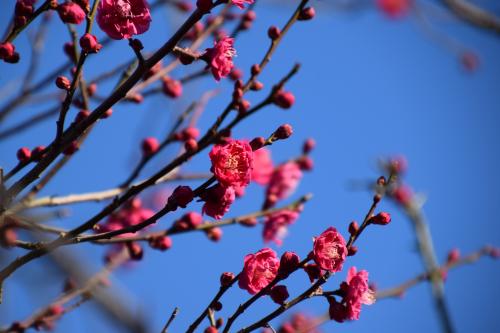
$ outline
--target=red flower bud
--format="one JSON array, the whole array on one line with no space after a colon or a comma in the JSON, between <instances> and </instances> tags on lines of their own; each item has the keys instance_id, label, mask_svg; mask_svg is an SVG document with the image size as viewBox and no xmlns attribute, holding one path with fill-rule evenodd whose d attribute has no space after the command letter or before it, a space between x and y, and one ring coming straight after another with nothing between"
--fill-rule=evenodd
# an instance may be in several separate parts
<instances>
[{"instance_id":1,"label":"red flower bud","mask_svg":"<svg viewBox=\"0 0 500 333\"><path fill-rule=\"evenodd\" d=\"M177 98L181 96L183 91L181 82L177 80L175 80L169 77L165 77L164 76L162 85L163 89L163 92L168 96L172 98Z\"/></svg>"},{"instance_id":2,"label":"red flower bud","mask_svg":"<svg viewBox=\"0 0 500 333\"><path fill-rule=\"evenodd\" d=\"M229 74L229 78L234 81L241 79L243 75L243 72L239 69L235 67L233 67L233 68Z\"/></svg>"},{"instance_id":3,"label":"red flower bud","mask_svg":"<svg viewBox=\"0 0 500 333\"><path fill-rule=\"evenodd\" d=\"M242 19L246 21L253 21L255 20L257 16L255 12L256 11L250 10L243 15Z\"/></svg>"},{"instance_id":4,"label":"red flower bud","mask_svg":"<svg viewBox=\"0 0 500 333\"><path fill-rule=\"evenodd\" d=\"M300 258L299 257L296 253L287 251L281 256L279 269L278 274L284 278L288 277L288 275L295 271L297 269L300 262Z\"/></svg>"},{"instance_id":5,"label":"red flower bud","mask_svg":"<svg viewBox=\"0 0 500 333\"><path fill-rule=\"evenodd\" d=\"M357 253L358 249L356 246L350 246L348 249L347 257L348 256L353 256Z\"/></svg>"},{"instance_id":6,"label":"red flower bud","mask_svg":"<svg viewBox=\"0 0 500 333\"><path fill-rule=\"evenodd\" d=\"M311 264L307 264L304 268L304 270L307 274L311 282L311 283L318 279L321 275L321 270L319 266L317 264L313 263Z\"/></svg>"},{"instance_id":7,"label":"red flower bud","mask_svg":"<svg viewBox=\"0 0 500 333\"><path fill-rule=\"evenodd\" d=\"M268 35L271 40L274 40L280 37L281 33L280 29L279 28L275 26L271 26L268 30Z\"/></svg>"},{"instance_id":8,"label":"red flower bud","mask_svg":"<svg viewBox=\"0 0 500 333\"><path fill-rule=\"evenodd\" d=\"M38 161L45 156L42 155L44 155L45 146L36 146L32 151L32 157L34 161Z\"/></svg>"},{"instance_id":9,"label":"red flower bud","mask_svg":"<svg viewBox=\"0 0 500 333\"><path fill-rule=\"evenodd\" d=\"M102 45L98 43L96 36L86 33L80 39L80 46L85 53L97 53L102 47Z\"/></svg>"},{"instance_id":10,"label":"red flower bud","mask_svg":"<svg viewBox=\"0 0 500 333\"><path fill-rule=\"evenodd\" d=\"M25 147L23 147L18 150L16 155L19 162L24 163L28 162L30 159L32 154L29 148Z\"/></svg>"},{"instance_id":11,"label":"red flower bud","mask_svg":"<svg viewBox=\"0 0 500 333\"><path fill-rule=\"evenodd\" d=\"M200 133L199 129L198 129L195 127L187 127L180 133L182 141L186 141L190 139L196 139L199 137Z\"/></svg>"},{"instance_id":12,"label":"red flower bud","mask_svg":"<svg viewBox=\"0 0 500 333\"><path fill-rule=\"evenodd\" d=\"M58 76L55 82L57 87L60 89L68 91L70 89L71 83L71 82L67 77L63 76Z\"/></svg>"},{"instance_id":13,"label":"red flower bud","mask_svg":"<svg viewBox=\"0 0 500 333\"><path fill-rule=\"evenodd\" d=\"M263 137L257 137L253 139L249 143L252 148L253 151L257 150L263 147L266 141Z\"/></svg>"},{"instance_id":14,"label":"red flower bud","mask_svg":"<svg viewBox=\"0 0 500 333\"><path fill-rule=\"evenodd\" d=\"M349 235L353 235L357 234L358 230L359 230L359 226L357 222L355 221L353 221L349 224L348 231L351 234Z\"/></svg>"},{"instance_id":15,"label":"red flower bud","mask_svg":"<svg viewBox=\"0 0 500 333\"><path fill-rule=\"evenodd\" d=\"M153 249L157 249L161 251L164 251L170 249L172 245L172 241L170 237L166 236L154 236L149 240L149 244Z\"/></svg>"},{"instance_id":16,"label":"red flower bud","mask_svg":"<svg viewBox=\"0 0 500 333\"><path fill-rule=\"evenodd\" d=\"M86 15L82 8L73 2L67 2L59 5L57 9L59 16L64 23L76 24L80 24L84 20Z\"/></svg>"},{"instance_id":17,"label":"red flower bud","mask_svg":"<svg viewBox=\"0 0 500 333\"><path fill-rule=\"evenodd\" d=\"M184 208L194 199L194 194L192 190L189 186L178 186L173 192L171 196L169 197L168 202L170 204Z\"/></svg>"},{"instance_id":18,"label":"red flower bud","mask_svg":"<svg viewBox=\"0 0 500 333\"><path fill-rule=\"evenodd\" d=\"M144 139L141 146L142 148L142 152L144 156L150 156L157 152L159 149L160 145L157 139L153 137L149 137L145 139Z\"/></svg>"},{"instance_id":19,"label":"red flower bud","mask_svg":"<svg viewBox=\"0 0 500 333\"><path fill-rule=\"evenodd\" d=\"M141 94L137 93L136 93L131 96L128 97L128 100L134 103L139 104L143 102L144 98Z\"/></svg>"},{"instance_id":20,"label":"red flower bud","mask_svg":"<svg viewBox=\"0 0 500 333\"><path fill-rule=\"evenodd\" d=\"M136 242L127 242L126 245L127 249L129 253L130 258L137 261L142 259L144 253L142 248L140 244Z\"/></svg>"},{"instance_id":21,"label":"red flower bud","mask_svg":"<svg viewBox=\"0 0 500 333\"><path fill-rule=\"evenodd\" d=\"M225 272L221 274L220 279L220 283L222 287L226 287L229 286L234 279L235 277L234 273L230 272Z\"/></svg>"},{"instance_id":22,"label":"red flower bud","mask_svg":"<svg viewBox=\"0 0 500 333\"><path fill-rule=\"evenodd\" d=\"M198 144L196 140L194 139L188 139L184 144L184 148L185 148L187 152L193 153L197 151L198 149Z\"/></svg>"},{"instance_id":23,"label":"red flower bud","mask_svg":"<svg viewBox=\"0 0 500 333\"><path fill-rule=\"evenodd\" d=\"M310 157L306 156L301 156L297 161L297 163L301 170L306 171L308 171L312 170L314 165L313 161Z\"/></svg>"},{"instance_id":24,"label":"red flower bud","mask_svg":"<svg viewBox=\"0 0 500 333\"><path fill-rule=\"evenodd\" d=\"M255 91L259 91L263 89L264 85L259 81L252 81L250 88L251 90Z\"/></svg>"},{"instance_id":25,"label":"red flower bud","mask_svg":"<svg viewBox=\"0 0 500 333\"><path fill-rule=\"evenodd\" d=\"M287 124L282 124L273 134L273 135L276 139L280 140L289 138L292 135L293 131L291 125Z\"/></svg>"},{"instance_id":26,"label":"red flower bud","mask_svg":"<svg viewBox=\"0 0 500 333\"><path fill-rule=\"evenodd\" d=\"M248 218L246 219L240 220L239 223L240 224L243 226L248 227L253 227L257 225L258 223L257 219L255 218Z\"/></svg>"},{"instance_id":27,"label":"red flower bud","mask_svg":"<svg viewBox=\"0 0 500 333\"><path fill-rule=\"evenodd\" d=\"M15 53L15 47L12 43L8 42L4 43L0 43L0 59L5 60L3 59L8 59L13 57Z\"/></svg>"},{"instance_id":28,"label":"red flower bud","mask_svg":"<svg viewBox=\"0 0 500 333\"><path fill-rule=\"evenodd\" d=\"M276 105L284 109L289 109L294 104L295 100L295 99L294 95L290 92L286 92L282 90L281 90L275 94L273 101Z\"/></svg>"},{"instance_id":29,"label":"red flower bud","mask_svg":"<svg viewBox=\"0 0 500 333\"><path fill-rule=\"evenodd\" d=\"M260 65L258 64L253 64L251 68L251 72L252 76L254 76L258 75L261 71Z\"/></svg>"},{"instance_id":30,"label":"red flower bud","mask_svg":"<svg viewBox=\"0 0 500 333\"><path fill-rule=\"evenodd\" d=\"M460 253L459 249L455 248L448 253L447 260L447 262L448 264L453 263L460 259Z\"/></svg>"},{"instance_id":31,"label":"red flower bud","mask_svg":"<svg viewBox=\"0 0 500 333\"><path fill-rule=\"evenodd\" d=\"M289 296L288 290L287 290L286 286L282 285L276 285L278 286L273 287L270 292L270 296L273 301L278 304L282 305Z\"/></svg>"},{"instance_id":32,"label":"red flower bud","mask_svg":"<svg viewBox=\"0 0 500 333\"><path fill-rule=\"evenodd\" d=\"M218 242L222 237L222 229L218 227L213 227L215 228L208 229L207 232L207 236L211 241Z\"/></svg>"},{"instance_id":33,"label":"red flower bud","mask_svg":"<svg viewBox=\"0 0 500 333\"><path fill-rule=\"evenodd\" d=\"M211 326L207 327L204 331L204 333L218 333L218 329L216 327ZM201 0L197 0L199 1Z\"/></svg>"},{"instance_id":34,"label":"red flower bud","mask_svg":"<svg viewBox=\"0 0 500 333\"><path fill-rule=\"evenodd\" d=\"M309 20L315 17L315 9L312 7L308 7L303 9L302 9L300 13L299 12L298 20L304 21L305 20Z\"/></svg>"},{"instance_id":35,"label":"red flower bud","mask_svg":"<svg viewBox=\"0 0 500 333\"><path fill-rule=\"evenodd\" d=\"M369 222L372 224L382 225L386 225L390 223L391 221L391 217L389 213L385 212L382 212L370 218Z\"/></svg>"},{"instance_id":36,"label":"red flower bud","mask_svg":"<svg viewBox=\"0 0 500 333\"><path fill-rule=\"evenodd\" d=\"M303 152L304 154L308 154L315 148L316 144L315 140L311 138L310 138L306 140L303 145Z\"/></svg>"},{"instance_id":37,"label":"red flower bud","mask_svg":"<svg viewBox=\"0 0 500 333\"><path fill-rule=\"evenodd\" d=\"M238 109L240 113L244 113L250 109L250 102L247 100L241 100L239 104L238 102Z\"/></svg>"}]
</instances>

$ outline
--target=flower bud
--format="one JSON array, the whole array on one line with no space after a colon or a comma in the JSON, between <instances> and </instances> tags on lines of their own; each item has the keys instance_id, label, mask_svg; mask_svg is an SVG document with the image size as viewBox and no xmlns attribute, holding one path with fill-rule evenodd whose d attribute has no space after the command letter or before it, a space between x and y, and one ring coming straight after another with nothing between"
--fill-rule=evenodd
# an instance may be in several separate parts
<instances>
[{"instance_id":1,"label":"flower bud","mask_svg":"<svg viewBox=\"0 0 500 333\"><path fill-rule=\"evenodd\" d=\"M45 146L36 146L32 151L32 157L34 161L40 161L44 156Z\"/></svg>"},{"instance_id":2,"label":"flower bud","mask_svg":"<svg viewBox=\"0 0 500 333\"><path fill-rule=\"evenodd\" d=\"M239 221L239 224L246 227L253 227L257 225L258 223L257 219L255 218L248 218Z\"/></svg>"},{"instance_id":3,"label":"flower bud","mask_svg":"<svg viewBox=\"0 0 500 333\"><path fill-rule=\"evenodd\" d=\"M144 139L141 146L142 148L143 156L150 156L157 152L159 149L160 145L157 139L153 137L149 137L145 139Z\"/></svg>"},{"instance_id":4,"label":"flower bud","mask_svg":"<svg viewBox=\"0 0 500 333\"><path fill-rule=\"evenodd\" d=\"M218 227L213 227L215 228L208 229L207 232L207 236L210 240L214 242L218 242L222 237L222 229Z\"/></svg>"},{"instance_id":5,"label":"flower bud","mask_svg":"<svg viewBox=\"0 0 500 333\"><path fill-rule=\"evenodd\" d=\"M184 147L187 152L192 153L196 152L198 149L198 144L196 140L194 139L189 139L184 143Z\"/></svg>"},{"instance_id":6,"label":"flower bud","mask_svg":"<svg viewBox=\"0 0 500 333\"><path fill-rule=\"evenodd\" d=\"M19 162L24 163L28 162L30 159L32 154L29 148L25 147L22 147L17 151L16 155Z\"/></svg>"},{"instance_id":7,"label":"flower bud","mask_svg":"<svg viewBox=\"0 0 500 333\"><path fill-rule=\"evenodd\" d=\"M297 161L297 163L301 170L305 171L309 171L313 169L314 165L313 161L310 157L306 156L301 156Z\"/></svg>"},{"instance_id":8,"label":"flower bud","mask_svg":"<svg viewBox=\"0 0 500 333\"><path fill-rule=\"evenodd\" d=\"M69 79L67 77L63 76L58 76L55 82L57 87L60 89L68 91L70 89L71 83Z\"/></svg>"},{"instance_id":9,"label":"flower bud","mask_svg":"<svg viewBox=\"0 0 500 333\"><path fill-rule=\"evenodd\" d=\"M204 331L204 333L218 333L218 329L216 327L211 326L207 327ZM200 1L202 0L198 0L198 2Z\"/></svg>"},{"instance_id":10,"label":"flower bud","mask_svg":"<svg viewBox=\"0 0 500 333\"><path fill-rule=\"evenodd\" d=\"M351 245L348 249L347 257L348 256L353 256L357 253L358 249L356 246Z\"/></svg>"},{"instance_id":11,"label":"flower bud","mask_svg":"<svg viewBox=\"0 0 500 333\"><path fill-rule=\"evenodd\" d=\"M307 264L304 268L304 270L307 274L311 282L311 283L320 278L321 274L321 270L319 266L317 264L313 263L311 264Z\"/></svg>"},{"instance_id":12,"label":"flower bud","mask_svg":"<svg viewBox=\"0 0 500 333\"><path fill-rule=\"evenodd\" d=\"M311 138L310 138L306 140L303 145L303 149L302 149L304 154L308 154L315 148L316 144L315 140Z\"/></svg>"},{"instance_id":13,"label":"flower bud","mask_svg":"<svg viewBox=\"0 0 500 333\"><path fill-rule=\"evenodd\" d=\"M353 221L349 224L348 231L350 234L351 235L356 235L359 229L359 226L357 222L355 221Z\"/></svg>"},{"instance_id":14,"label":"flower bud","mask_svg":"<svg viewBox=\"0 0 500 333\"><path fill-rule=\"evenodd\" d=\"M460 258L460 253L459 249L455 248L448 253L447 258L447 262L448 264L453 263L459 260Z\"/></svg>"},{"instance_id":15,"label":"flower bud","mask_svg":"<svg viewBox=\"0 0 500 333\"><path fill-rule=\"evenodd\" d=\"M372 224L382 225L386 225L390 223L391 221L391 217L389 213L385 212L382 212L370 218L369 222Z\"/></svg>"},{"instance_id":16,"label":"flower bud","mask_svg":"<svg viewBox=\"0 0 500 333\"><path fill-rule=\"evenodd\" d=\"M98 43L96 36L92 35L93 34L85 33L80 39L80 46L85 53L97 53L102 47L102 45Z\"/></svg>"},{"instance_id":17,"label":"flower bud","mask_svg":"<svg viewBox=\"0 0 500 333\"><path fill-rule=\"evenodd\" d=\"M169 197L168 202L170 204L184 208L194 199L194 194L192 190L189 186L178 186L173 192L171 196Z\"/></svg>"},{"instance_id":18,"label":"flower bud","mask_svg":"<svg viewBox=\"0 0 500 333\"><path fill-rule=\"evenodd\" d=\"M134 103L139 104L143 102L144 98L141 94L137 93L132 94L134 95L128 97L128 100Z\"/></svg>"},{"instance_id":19,"label":"flower bud","mask_svg":"<svg viewBox=\"0 0 500 333\"><path fill-rule=\"evenodd\" d=\"M65 3L58 5L57 10L59 16L63 23L80 24L85 18L85 13L81 7L75 3L70 1Z\"/></svg>"},{"instance_id":20,"label":"flower bud","mask_svg":"<svg viewBox=\"0 0 500 333\"><path fill-rule=\"evenodd\" d=\"M253 139L249 143L252 148L253 151L255 151L263 147L266 141L263 137L257 137Z\"/></svg>"},{"instance_id":21,"label":"flower bud","mask_svg":"<svg viewBox=\"0 0 500 333\"><path fill-rule=\"evenodd\" d=\"M299 256L296 253L288 251L281 256L279 270L279 274L284 278L288 277L288 275L295 271L298 267L300 260Z\"/></svg>"},{"instance_id":22,"label":"flower bud","mask_svg":"<svg viewBox=\"0 0 500 333\"><path fill-rule=\"evenodd\" d=\"M279 28L275 26L271 26L268 30L268 35L271 40L275 40L279 38L281 34L281 32Z\"/></svg>"},{"instance_id":23,"label":"flower bud","mask_svg":"<svg viewBox=\"0 0 500 333\"><path fill-rule=\"evenodd\" d=\"M222 287L226 287L230 285L234 279L235 277L234 273L230 272L225 272L221 274L220 279L220 283Z\"/></svg>"},{"instance_id":24,"label":"flower bud","mask_svg":"<svg viewBox=\"0 0 500 333\"><path fill-rule=\"evenodd\" d=\"M14 56L15 52L15 47L12 43L8 42L4 43L0 43L0 59L5 60L3 59L8 59Z\"/></svg>"},{"instance_id":25,"label":"flower bud","mask_svg":"<svg viewBox=\"0 0 500 333\"><path fill-rule=\"evenodd\" d=\"M186 141L190 139L196 139L199 137L200 133L199 129L195 127L187 127L180 133L182 141Z\"/></svg>"},{"instance_id":26,"label":"flower bud","mask_svg":"<svg viewBox=\"0 0 500 333\"><path fill-rule=\"evenodd\" d=\"M270 294L271 299L276 303L282 305L289 296L288 290L287 290L286 286L282 285L277 285L271 289Z\"/></svg>"},{"instance_id":27,"label":"flower bud","mask_svg":"<svg viewBox=\"0 0 500 333\"><path fill-rule=\"evenodd\" d=\"M259 91L263 89L264 85L259 81L254 81L256 80L252 81L251 86L250 84L250 89L254 91Z\"/></svg>"},{"instance_id":28,"label":"flower bud","mask_svg":"<svg viewBox=\"0 0 500 333\"><path fill-rule=\"evenodd\" d=\"M250 102L247 100L241 100L238 104L238 110L240 113L244 113L250 109Z\"/></svg>"},{"instance_id":29,"label":"flower bud","mask_svg":"<svg viewBox=\"0 0 500 333\"><path fill-rule=\"evenodd\" d=\"M302 21L309 20L315 17L315 9L312 7L307 7L303 9L302 9L300 13L299 12L298 20Z\"/></svg>"},{"instance_id":30,"label":"flower bud","mask_svg":"<svg viewBox=\"0 0 500 333\"><path fill-rule=\"evenodd\" d=\"M140 244L136 242L127 242L126 245L129 255L132 260L138 261L142 259L144 253L142 248Z\"/></svg>"},{"instance_id":31,"label":"flower bud","mask_svg":"<svg viewBox=\"0 0 500 333\"><path fill-rule=\"evenodd\" d=\"M172 245L172 241L170 237L166 236L154 236L149 239L149 244L151 248L163 251L170 249Z\"/></svg>"},{"instance_id":32,"label":"flower bud","mask_svg":"<svg viewBox=\"0 0 500 333\"><path fill-rule=\"evenodd\" d=\"M252 76L254 76L258 75L261 71L260 65L258 64L253 64L251 68L251 72Z\"/></svg>"},{"instance_id":33,"label":"flower bud","mask_svg":"<svg viewBox=\"0 0 500 333\"><path fill-rule=\"evenodd\" d=\"M166 95L172 98L177 98L181 96L183 91L181 82L177 80L175 80L169 77L165 77L161 80L163 81L162 85L163 91Z\"/></svg>"},{"instance_id":34,"label":"flower bud","mask_svg":"<svg viewBox=\"0 0 500 333\"><path fill-rule=\"evenodd\" d=\"M235 67L233 67L233 68L229 74L229 78L234 81L241 79L243 76L243 72L239 69Z\"/></svg>"},{"instance_id":35,"label":"flower bud","mask_svg":"<svg viewBox=\"0 0 500 333\"><path fill-rule=\"evenodd\" d=\"M288 124L282 124L273 134L273 135L277 140L281 140L289 138L293 133L293 128Z\"/></svg>"},{"instance_id":36,"label":"flower bud","mask_svg":"<svg viewBox=\"0 0 500 333\"><path fill-rule=\"evenodd\" d=\"M282 90L279 90L275 95L273 99L273 103L280 107L284 109L289 109L294 104L295 100L295 99L294 95L290 92L286 92Z\"/></svg>"}]
</instances>

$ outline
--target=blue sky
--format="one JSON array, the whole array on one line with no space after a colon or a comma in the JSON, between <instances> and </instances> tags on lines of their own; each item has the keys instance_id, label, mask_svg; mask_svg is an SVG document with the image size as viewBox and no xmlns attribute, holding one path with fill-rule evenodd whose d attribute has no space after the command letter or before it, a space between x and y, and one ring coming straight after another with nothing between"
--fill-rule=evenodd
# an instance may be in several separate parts
<instances>
[{"instance_id":1,"label":"blue sky","mask_svg":"<svg viewBox=\"0 0 500 333\"><path fill-rule=\"evenodd\" d=\"M352 190L349 182L373 180L380 175L377 162L380 157L403 154L410 163L406 181L427 198L424 208L433 236L438 257L443 261L449 249L457 247L465 254L487 244L500 245L500 232L497 209L500 198L500 163L498 143L500 139L500 42L494 34L473 28L453 18L432 16L436 27L474 50L480 58L480 66L474 74L464 71L456 56L429 38L412 15L399 20L388 20L371 6L361 11L345 13L333 10L326 1L313 1L318 15L314 21L297 24L285 39L260 79L269 88L298 60L303 65L301 71L286 87L296 95L296 106L286 111L273 107L263 110L234 131L234 137L243 138L269 134L282 123L289 123L295 128L293 137L272 147L273 157L278 163L298 154L303 140L314 136L318 148L312 153L316 169L306 175L291 200L309 192L315 193L297 223L292 226L278 254L290 249L304 256L311 248L311 238L332 225L345 232L351 220L361 220L369 207L372 194L363 190ZM145 314L152 331L159 331L174 307L182 311L171 327L173 332L182 332L216 292L220 273L226 271L239 272L244 256L263 247L260 226L254 229L231 227L225 229L222 241L214 245L201 233L174 237L174 247L164 254L147 248L144 260L133 267L119 270L112 281L132 295L129 305ZM186 85L182 99L173 102L162 96L152 97L140 105L120 104L110 119L99 123L82 149L44 191L44 195L77 193L113 187L125 179L139 156L139 141L146 136L162 136L178 112L208 89L220 88L220 94L210 102L200 121L203 130L227 103L231 85L226 82L216 83L210 78ZM393 222L385 228L369 228L359 241L359 253L346 264L369 270L371 279L382 288L397 284L423 271L410 223L394 204L383 202L380 209L393 213ZM495 311L500 305L500 266L490 258L483 258L477 263L451 272L445 286L452 319L458 332L499 330L500 320ZM324 326L324 332L382 332L440 332L428 285L422 284L408 292L404 299L384 300L364 308L359 321L345 324L330 323ZM0 319L2 324L23 318L59 294L62 277L45 258L21 270L6 282ZM252 30L244 33L236 43L238 68L246 69L259 60L267 47L266 30L272 24L283 25L297 0L286 4L260 1L257 7L258 17ZM91 302L62 319L55 332L119 332ZM14 165L16 148L49 143L55 130L55 119L36 126L34 131L21 133L14 138L0 141L1 165L8 169ZM151 30L140 38L148 51L155 49L184 18L169 8L155 13ZM61 46L67 38L67 32L59 20L53 20L38 77L58 66L63 56ZM89 77L132 56L126 41L114 44L89 60L87 73ZM0 63L0 87L23 74L27 67L28 43L25 35L15 44L25 58L16 66ZM233 206L229 215L234 216L259 209L263 198L263 188L252 184L246 196ZM85 245L64 249L76 255L93 271L99 270L104 247ZM54 223L71 228L97 212L103 203L91 203L75 206L69 217ZM264 298L235 324L238 329L276 308L270 300ZM227 316L250 295L236 287L223 300L221 315ZM22 109L0 126L4 128L54 104L36 104ZM313 315L321 315L328 309L325 300L316 299L296 307ZM188 164L186 171L209 171L209 162L206 150ZM171 149L154 160L142 175L146 176L166 163L176 150ZM308 283L304 274L296 274L289 283L291 295L299 293ZM334 289L346 276L342 271L327 284ZM3 4L0 22L7 22L12 7ZM160 226L169 226L175 215L160 220ZM183 67L173 74L180 77L191 69ZM254 104L265 95L249 94ZM100 89L107 92L112 85L103 85Z\"/></svg>"}]
</instances>

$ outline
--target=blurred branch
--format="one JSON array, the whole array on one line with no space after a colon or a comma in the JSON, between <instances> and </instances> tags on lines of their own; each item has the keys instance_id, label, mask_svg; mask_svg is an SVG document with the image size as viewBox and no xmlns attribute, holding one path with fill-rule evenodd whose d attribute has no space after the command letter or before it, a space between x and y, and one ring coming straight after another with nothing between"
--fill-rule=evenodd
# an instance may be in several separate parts
<instances>
[{"instance_id":1,"label":"blurred branch","mask_svg":"<svg viewBox=\"0 0 500 333\"><path fill-rule=\"evenodd\" d=\"M466 0L443 0L444 4L448 6L456 15L467 21L473 25L490 30L500 35L500 18L481 8L473 4Z\"/></svg>"}]
</instances>

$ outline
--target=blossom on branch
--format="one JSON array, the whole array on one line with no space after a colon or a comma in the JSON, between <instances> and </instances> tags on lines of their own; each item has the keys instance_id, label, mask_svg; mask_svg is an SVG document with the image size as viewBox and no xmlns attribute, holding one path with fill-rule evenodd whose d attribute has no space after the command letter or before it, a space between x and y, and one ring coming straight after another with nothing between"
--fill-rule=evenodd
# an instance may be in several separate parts
<instances>
[{"instance_id":1,"label":"blossom on branch","mask_svg":"<svg viewBox=\"0 0 500 333\"><path fill-rule=\"evenodd\" d=\"M233 187L225 187L219 184L218 184L208 189L202 194L200 196L205 203L202 208L203 213L216 219L221 219L225 213L229 211L230 206L234 201L236 196L235 191Z\"/></svg>"},{"instance_id":2,"label":"blossom on branch","mask_svg":"<svg viewBox=\"0 0 500 333\"><path fill-rule=\"evenodd\" d=\"M275 251L269 248L264 248L254 254L250 254L244 257L244 267L238 282L240 288L247 290L252 295L257 293L268 285L277 275L280 263Z\"/></svg>"},{"instance_id":3,"label":"blossom on branch","mask_svg":"<svg viewBox=\"0 0 500 333\"><path fill-rule=\"evenodd\" d=\"M250 181L253 167L253 152L249 142L242 140L233 140L231 139L223 144L214 145L209 155L212 163L212 168L215 175L220 184L227 187L230 186L239 187L248 185Z\"/></svg>"},{"instance_id":4,"label":"blossom on branch","mask_svg":"<svg viewBox=\"0 0 500 333\"><path fill-rule=\"evenodd\" d=\"M99 4L96 17L99 27L110 37L117 40L130 38L134 35L142 34L149 29L151 18L149 7L146 0L102 0Z\"/></svg>"},{"instance_id":5,"label":"blossom on branch","mask_svg":"<svg viewBox=\"0 0 500 333\"><path fill-rule=\"evenodd\" d=\"M234 65L233 62L233 58L236 54L236 51L233 46L234 44L234 39L230 37L224 36L218 41L214 42L214 47L206 49L206 52L202 55L202 59L206 61L216 81L220 81L220 79L227 76L231 71Z\"/></svg>"},{"instance_id":6,"label":"blossom on branch","mask_svg":"<svg viewBox=\"0 0 500 333\"><path fill-rule=\"evenodd\" d=\"M341 234L333 227L330 227L319 236L314 239L313 254L314 261L318 264L321 269L333 272L337 272L341 270L347 254L347 249L345 241Z\"/></svg>"}]
</instances>

